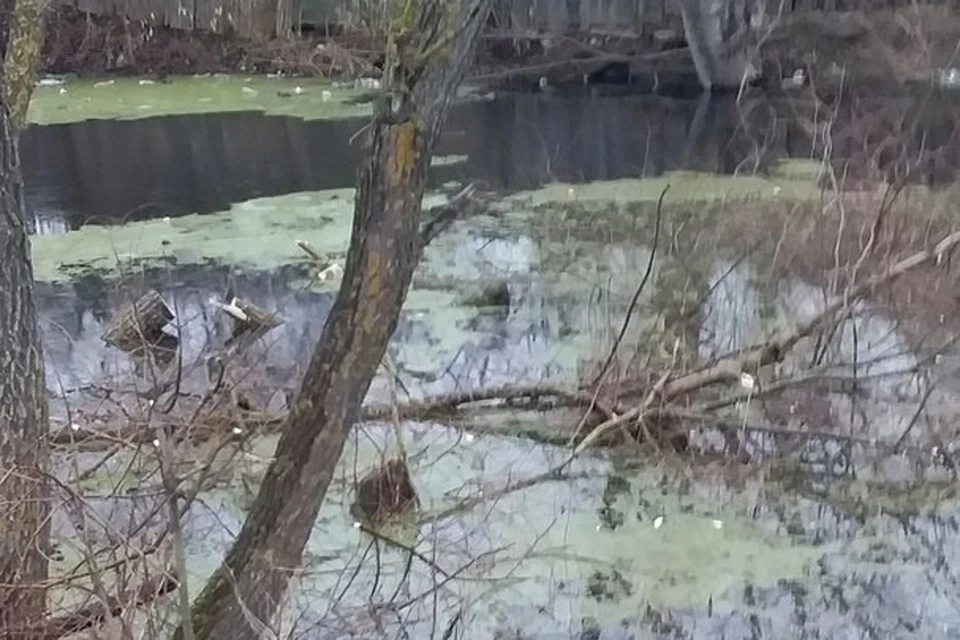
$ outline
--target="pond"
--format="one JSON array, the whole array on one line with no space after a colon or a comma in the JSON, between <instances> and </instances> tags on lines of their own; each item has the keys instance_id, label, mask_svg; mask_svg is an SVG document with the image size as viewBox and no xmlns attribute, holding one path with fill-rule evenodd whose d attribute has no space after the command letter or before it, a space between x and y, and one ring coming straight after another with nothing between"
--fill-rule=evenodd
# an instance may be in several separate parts
<instances>
[{"instance_id":1,"label":"pond","mask_svg":"<svg viewBox=\"0 0 960 640\"><path fill-rule=\"evenodd\" d=\"M958 504L949 461L931 453L929 435L952 442L958 400L953 351L932 349L886 300L870 299L841 325L820 376L859 376L863 395L793 389L773 398L731 403L724 420L849 433L849 441L783 439L760 429L744 441L751 465L712 455L718 433L703 428L691 441L702 453L678 461L613 449L582 455L562 477L544 477L524 490L501 491L513 482L546 474L570 454L559 442L576 426L576 416L549 410L478 409L443 422L368 423L356 429L320 517L286 623L306 638L435 637L482 638L948 638L960 635ZM823 168L803 120L749 120L732 100L659 98L588 88L571 94L470 92L452 113L437 151L425 207L442 203L468 181L477 181L497 196L484 213L457 223L427 249L390 350L405 396L419 398L468 389L535 383L576 384L609 349L649 263L653 268L621 350L663 367L700 361L750 345L817 313L824 306L824 283L799 267L782 274L780 233L821 201ZM101 336L123 307L148 288L157 288L174 307L183 363L178 388L199 396L211 384L203 356L228 338L231 324L210 302L230 292L284 319L245 355L241 387L252 403L270 412L285 411L332 304L338 282L321 280L296 240L306 240L325 260L341 261L347 248L356 166L362 156L363 94L355 88L302 85L328 117L308 120L290 81L191 78L155 85L46 87L22 143L26 185L35 224L34 258L52 411L58 421L144 406L143 381L129 355L105 345ZM184 521L192 596L237 532L275 440L255 438L224 480L203 493ZM159 503L150 455L136 464L120 454L83 482L85 497L105 532L82 531L62 515L54 523L63 554L56 570L67 573L87 542L103 546ZM421 502L417 520L395 534L402 544L379 542L356 527L350 509L353 481L379 459L401 432ZM101 454L64 455L66 477L101 463ZM803 372L821 347L804 343L782 365ZM795 248L797 264L835 253L810 239ZM877 456L872 444L901 439L911 445L895 456ZM381 374L370 389L369 402L389 401L390 386ZM655 246L658 198L668 184L662 242ZM948 182L929 198L949 212L955 197ZM949 345L954 326L942 320L935 334Z\"/></svg>"}]
</instances>

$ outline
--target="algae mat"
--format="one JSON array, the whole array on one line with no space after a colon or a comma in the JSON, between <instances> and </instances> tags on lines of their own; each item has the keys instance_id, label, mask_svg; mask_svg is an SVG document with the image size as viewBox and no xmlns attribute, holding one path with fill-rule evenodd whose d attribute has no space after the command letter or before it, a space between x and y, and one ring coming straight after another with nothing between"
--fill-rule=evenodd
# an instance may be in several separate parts
<instances>
[{"instance_id":1,"label":"algae mat","mask_svg":"<svg viewBox=\"0 0 960 640\"><path fill-rule=\"evenodd\" d=\"M122 265L165 262L188 263L218 262L264 269L278 267L305 258L295 240L306 239L323 255L335 257L346 251L352 224L355 189L349 188L312 192L301 192L255 199L236 204L226 211L136 222L113 227L89 225L60 235L34 237L34 276L41 281L63 280L90 271L114 271ZM484 224L504 232L512 226L527 234L538 224L549 226L561 218L569 205L597 203L655 202L664 185L672 185L666 204L753 196L792 199L813 197L817 194L811 175L779 168L768 177L725 177L684 172L652 178L578 184L552 184L538 190L517 193L505 198L495 208L499 214L495 219L473 219L469 225ZM436 193L424 197L423 210L443 203L447 197Z\"/></svg>"},{"instance_id":2,"label":"algae mat","mask_svg":"<svg viewBox=\"0 0 960 640\"><path fill-rule=\"evenodd\" d=\"M136 119L167 115L182 115L245 111L258 111L270 115L295 117L305 119L342 119L369 116L372 112L371 103L361 101L371 90L308 78L291 79L260 76L213 75L209 76L177 76L158 81L134 78L120 78L104 80L70 80L60 84L42 82L34 91L28 112L28 122L35 124L61 124L94 119Z\"/></svg>"}]
</instances>

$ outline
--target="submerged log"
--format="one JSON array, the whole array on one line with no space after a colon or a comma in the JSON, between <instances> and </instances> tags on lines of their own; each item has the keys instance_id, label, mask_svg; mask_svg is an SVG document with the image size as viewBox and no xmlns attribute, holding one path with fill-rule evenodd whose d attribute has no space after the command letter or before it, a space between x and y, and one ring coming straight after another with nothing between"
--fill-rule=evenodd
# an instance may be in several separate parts
<instances>
[{"instance_id":1,"label":"submerged log","mask_svg":"<svg viewBox=\"0 0 960 640\"><path fill-rule=\"evenodd\" d=\"M418 498L405 460L401 458L394 458L374 468L357 484L355 501L351 507L351 513L356 517L373 525L379 525L392 518L402 515L418 503Z\"/></svg>"},{"instance_id":2,"label":"submerged log","mask_svg":"<svg viewBox=\"0 0 960 640\"><path fill-rule=\"evenodd\" d=\"M174 319L174 314L157 291L150 290L140 298L112 324L102 337L105 342L128 353L136 353L163 343L166 333L162 330Z\"/></svg>"}]
</instances>

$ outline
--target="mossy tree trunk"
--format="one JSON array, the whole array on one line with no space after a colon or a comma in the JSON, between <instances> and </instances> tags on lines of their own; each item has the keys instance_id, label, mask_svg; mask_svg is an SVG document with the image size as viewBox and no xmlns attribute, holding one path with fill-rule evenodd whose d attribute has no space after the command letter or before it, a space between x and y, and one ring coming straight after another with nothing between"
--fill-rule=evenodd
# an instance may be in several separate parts
<instances>
[{"instance_id":1,"label":"mossy tree trunk","mask_svg":"<svg viewBox=\"0 0 960 640\"><path fill-rule=\"evenodd\" d=\"M196 600L192 612L192 629L197 639L256 640L273 622L293 575L298 568L350 429L356 422L362 402L394 332L420 252L420 208L432 149L453 97L465 71L492 0L395 0L384 75L384 93L371 123L369 158L359 172L353 227L342 284L301 385L300 390L254 504L234 545ZM182 626L176 637L188 635Z\"/></svg>"},{"instance_id":2,"label":"mossy tree trunk","mask_svg":"<svg viewBox=\"0 0 960 640\"><path fill-rule=\"evenodd\" d=\"M4 56L0 74L0 246L0 418L0 637L29 638L46 615L46 591L42 587L47 577L49 491L46 475L50 461L47 447L48 423L43 364L34 300L30 246L18 147L18 130L23 125L42 45L41 5L30 1L4 0L0 6L0 55Z\"/></svg>"}]
</instances>

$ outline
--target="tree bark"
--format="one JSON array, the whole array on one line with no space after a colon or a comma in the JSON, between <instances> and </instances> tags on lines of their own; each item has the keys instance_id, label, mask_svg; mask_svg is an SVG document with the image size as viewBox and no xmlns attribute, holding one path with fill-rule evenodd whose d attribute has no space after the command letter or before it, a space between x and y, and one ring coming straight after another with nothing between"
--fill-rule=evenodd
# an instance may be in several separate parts
<instances>
[{"instance_id":1,"label":"tree bark","mask_svg":"<svg viewBox=\"0 0 960 640\"><path fill-rule=\"evenodd\" d=\"M482 24L493 0L399 0L392 26L384 75L384 93L371 123L369 159L360 170L351 240L341 287L320 338L259 493L235 544L196 600L191 616L196 639L256 640L271 625L302 556L350 429L358 419L361 404L396 326L418 258L420 208L431 152L456 89L466 70ZM182 626L175 637L184 637Z\"/></svg>"},{"instance_id":2,"label":"tree bark","mask_svg":"<svg viewBox=\"0 0 960 640\"><path fill-rule=\"evenodd\" d=\"M680 0L681 13L686 37L701 85L707 90L735 90L756 77L757 73L756 67L752 62L755 46L753 35L754 13L761 10L761 5L754 0Z\"/></svg>"},{"instance_id":3,"label":"tree bark","mask_svg":"<svg viewBox=\"0 0 960 640\"><path fill-rule=\"evenodd\" d=\"M46 611L46 592L41 586L47 576L48 514L49 510L48 487L45 474L48 467L47 437L49 432L43 366L33 293L33 279L25 204L18 149L16 117L17 101L13 105L6 97L12 95L4 72L0 89L0 164L0 323L0 637L11 637L13 629L33 628L44 618ZM6 1L0 11L0 51L4 52L4 70L11 56L7 46L7 30L13 18L12 2ZM22 90L29 92L33 78ZM29 632L16 638L33 637Z\"/></svg>"},{"instance_id":4,"label":"tree bark","mask_svg":"<svg viewBox=\"0 0 960 640\"><path fill-rule=\"evenodd\" d=\"M43 30L43 17L50 0L15 0L15 6L10 18L4 17L5 25L9 19L9 31L3 70L4 82L2 96L9 106L10 116L14 129L19 131L25 124L30 99L42 53L44 39Z\"/></svg>"}]
</instances>

